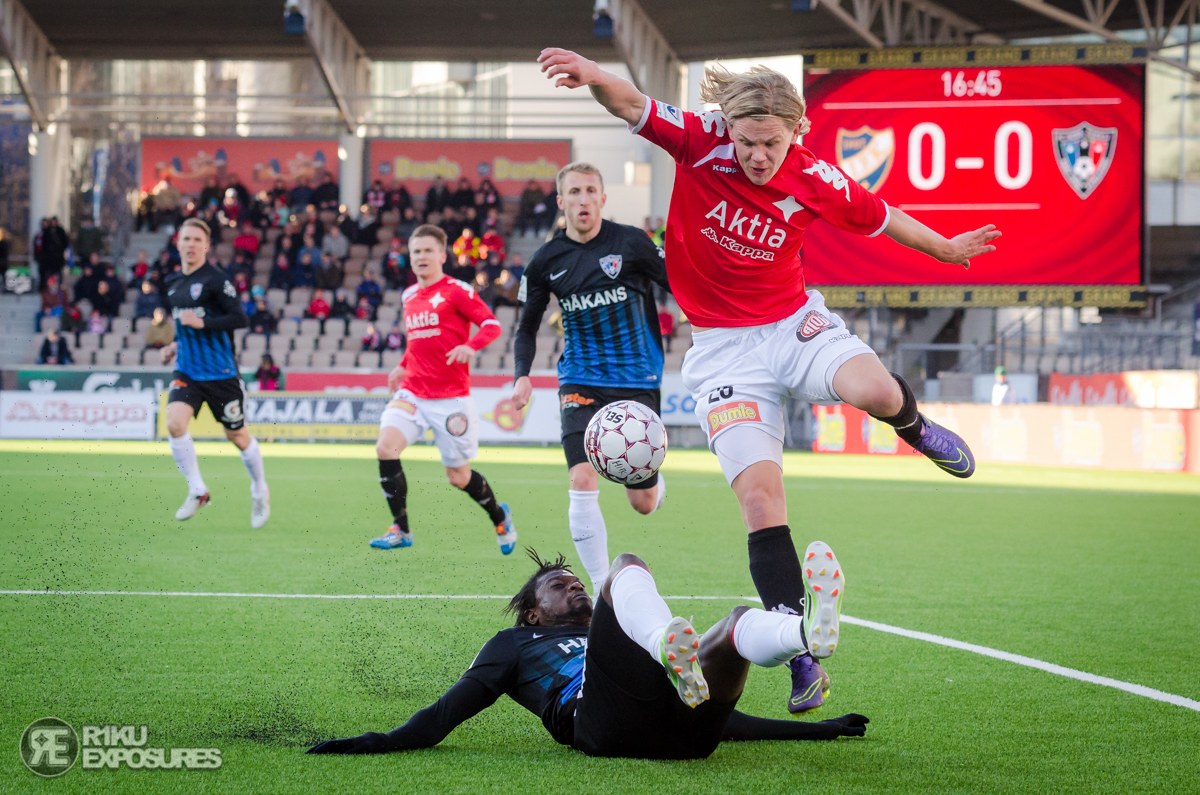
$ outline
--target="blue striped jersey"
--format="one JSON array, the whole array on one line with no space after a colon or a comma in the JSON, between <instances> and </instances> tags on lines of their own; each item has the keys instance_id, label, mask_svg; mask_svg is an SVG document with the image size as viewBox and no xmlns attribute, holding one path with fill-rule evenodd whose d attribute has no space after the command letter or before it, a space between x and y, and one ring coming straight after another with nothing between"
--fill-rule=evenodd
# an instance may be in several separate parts
<instances>
[{"instance_id":1,"label":"blue striped jersey","mask_svg":"<svg viewBox=\"0 0 1200 795\"><path fill-rule=\"evenodd\" d=\"M246 327L248 322L234 286L224 271L207 263L188 275L180 271L169 276L166 285L168 303L175 321L177 350L175 369L198 381L210 381L239 377L238 368L231 334L234 329ZM204 322L204 328L198 329L183 324L180 320L183 310L193 310Z\"/></svg>"}]
</instances>

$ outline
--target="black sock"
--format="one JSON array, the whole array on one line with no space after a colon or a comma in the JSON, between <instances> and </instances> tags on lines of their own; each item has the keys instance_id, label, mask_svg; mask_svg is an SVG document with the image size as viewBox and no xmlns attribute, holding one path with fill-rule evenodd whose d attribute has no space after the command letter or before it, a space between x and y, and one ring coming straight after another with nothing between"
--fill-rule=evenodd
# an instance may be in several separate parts
<instances>
[{"instance_id":1,"label":"black sock","mask_svg":"<svg viewBox=\"0 0 1200 795\"><path fill-rule=\"evenodd\" d=\"M407 484L400 460L379 460L380 483L395 522L403 533L409 532L406 507L407 489Z\"/></svg>"},{"instance_id":2,"label":"black sock","mask_svg":"<svg viewBox=\"0 0 1200 795\"><path fill-rule=\"evenodd\" d=\"M751 576L765 609L774 612L803 615L804 584L800 562L787 525L781 525L752 532L748 534L749 564Z\"/></svg>"},{"instance_id":3,"label":"black sock","mask_svg":"<svg viewBox=\"0 0 1200 795\"><path fill-rule=\"evenodd\" d=\"M476 471L472 470L470 479L463 491L487 511L490 519L495 526L504 523L504 512L500 507L490 486L482 475Z\"/></svg>"},{"instance_id":4,"label":"black sock","mask_svg":"<svg viewBox=\"0 0 1200 795\"><path fill-rule=\"evenodd\" d=\"M892 426L901 440L915 448L920 442L922 425L919 421L915 395L905 380L899 375L892 373L892 377L896 380L903 394L903 404L901 410L893 417L874 417L880 421Z\"/></svg>"}]
</instances>

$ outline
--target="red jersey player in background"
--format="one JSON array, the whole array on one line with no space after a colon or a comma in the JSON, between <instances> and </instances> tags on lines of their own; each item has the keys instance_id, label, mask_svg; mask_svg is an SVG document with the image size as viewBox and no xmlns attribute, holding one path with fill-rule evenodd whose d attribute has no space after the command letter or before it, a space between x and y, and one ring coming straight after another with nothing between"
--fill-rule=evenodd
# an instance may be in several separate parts
<instances>
[{"instance_id":1,"label":"red jersey player in background","mask_svg":"<svg viewBox=\"0 0 1200 795\"><path fill-rule=\"evenodd\" d=\"M395 521L385 535L370 542L371 547L388 549L413 545L406 509L407 483L399 458L403 450L431 429L450 483L463 491L487 511L503 555L511 554L517 538L508 504L498 503L486 479L469 466L478 449L478 417L470 391L469 359L501 334L500 324L471 286L444 274L447 236L439 227L424 224L413 231L409 245L410 261L418 282L403 292L404 321L408 337L406 352L400 363L389 374L387 387L395 393L381 416L377 448L381 487ZM468 340L471 324L479 326L477 333Z\"/></svg>"},{"instance_id":2,"label":"red jersey player in background","mask_svg":"<svg viewBox=\"0 0 1200 795\"><path fill-rule=\"evenodd\" d=\"M800 253L805 228L820 219L848 232L870 236L881 234L947 263L969 265L970 258L996 250L990 243L1001 234L991 225L948 239L878 198L798 143L809 127L801 94L785 76L760 66L740 75L721 68L707 69L700 96L722 109L692 114L643 95L632 83L599 69L595 63L567 50L550 48L539 55L542 70L561 87L589 87L597 102L675 158L676 170L665 241L666 267L675 297L693 325L694 345L686 354L682 375L724 474L736 494L749 535L749 571L766 608L782 612L805 612L809 652L792 660L791 712L804 712L822 705L830 679L812 657L825 658L835 651L843 582L824 591L807 583L790 535L782 476L783 398L792 397L818 404L850 403L895 428L899 437L953 476L969 477L975 462L964 440L918 413L914 395L903 379L888 372L872 349L847 330L842 319L827 310L820 293L805 288ZM822 545L805 553L813 569L841 573L831 550Z\"/></svg>"}]
</instances>

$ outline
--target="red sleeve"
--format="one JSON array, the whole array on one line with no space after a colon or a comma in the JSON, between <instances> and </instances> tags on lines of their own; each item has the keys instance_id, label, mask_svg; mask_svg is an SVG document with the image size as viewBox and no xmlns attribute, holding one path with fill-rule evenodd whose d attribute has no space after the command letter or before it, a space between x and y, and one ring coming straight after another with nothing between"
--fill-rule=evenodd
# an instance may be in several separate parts
<instances>
[{"instance_id":1,"label":"red sleeve","mask_svg":"<svg viewBox=\"0 0 1200 795\"><path fill-rule=\"evenodd\" d=\"M643 137L663 149L679 163L693 164L709 155L714 148L731 144L727 131L726 117L719 111L707 111L700 114L682 111L675 107L647 97L645 110L637 125L630 128L632 132Z\"/></svg>"},{"instance_id":2,"label":"red sleeve","mask_svg":"<svg viewBox=\"0 0 1200 795\"><path fill-rule=\"evenodd\" d=\"M805 204L824 220L839 229L853 233L872 237L882 232L886 226L890 216L888 205L847 175L836 166L814 158L801 172L808 177L809 195Z\"/></svg>"},{"instance_id":3,"label":"red sleeve","mask_svg":"<svg viewBox=\"0 0 1200 795\"><path fill-rule=\"evenodd\" d=\"M501 333L501 327L494 315L474 289L462 281L457 284L462 288L462 292L454 291L456 306L459 312L473 323L479 327L477 333L465 343L476 351L481 350L499 337Z\"/></svg>"}]
</instances>

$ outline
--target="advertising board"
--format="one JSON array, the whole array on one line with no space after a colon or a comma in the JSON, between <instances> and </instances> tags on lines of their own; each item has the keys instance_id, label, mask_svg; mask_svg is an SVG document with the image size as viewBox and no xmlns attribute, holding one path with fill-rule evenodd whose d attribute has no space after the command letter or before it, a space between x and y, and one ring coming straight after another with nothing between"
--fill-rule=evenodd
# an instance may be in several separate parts
<instances>
[{"instance_id":1,"label":"advertising board","mask_svg":"<svg viewBox=\"0 0 1200 795\"><path fill-rule=\"evenodd\" d=\"M467 177L473 186L477 186L482 178L489 178L502 196L515 197L521 194L529 180L536 180L546 189L561 168L571 161L571 142L567 140L490 140L374 139L369 142L369 175L371 179L391 179L404 184L411 193L425 193L435 177L442 177L452 190L459 177Z\"/></svg>"},{"instance_id":2,"label":"advertising board","mask_svg":"<svg viewBox=\"0 0 1200 795\"><path fill-rule=\"evenodd\" d=\"M300 177L305 177L314 188L326 172L337 179L339 163L336 140L280 138L235 138L151 137L141 139L142 157L141 185L145 190L151 189L164 177L170 177L173 185L185 194L199 193L211 176L224 185L228 176L236 174L251 193L272 188L277 177L284 179L288 188L292 188Z\"/></svg>"},{"instance_id":3,"label":"advertising board","mask_svg":"<svg viewBox=\"0 0 1200 795\"><path fill-rule=\"evenodd\" d=\"M39 439L101 439L150 440L154 438L155 398L153 392L98 392L88 393L73 391L46 393L23 391L2 391L0 395L0 438Z\"/></svg>"}]
</instances>

